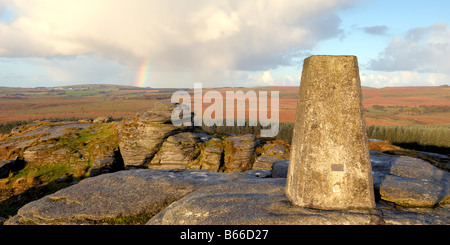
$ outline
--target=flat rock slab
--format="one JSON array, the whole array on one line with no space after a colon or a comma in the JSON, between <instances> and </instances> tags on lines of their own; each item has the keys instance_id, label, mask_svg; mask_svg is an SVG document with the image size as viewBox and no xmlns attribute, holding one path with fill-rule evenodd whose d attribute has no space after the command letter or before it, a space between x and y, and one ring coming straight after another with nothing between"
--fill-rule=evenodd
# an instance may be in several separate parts
<instances>
[{"instance_id":1,"label":"flat rock slab","mask_svg":"<svg viewBox=\"0 0 450 245\"><path fill-rule=\"evenodd\" d=\"M381 223L381 213L377 212L373 213L369 210L355 210L346 212L336 211L323 211L315 209L308 209L295 206L285 197L284 193L285 179L279 178L275 179L261 179L255 180L250 183L240 182L217 185L204 188L200 191L196 191L169 206L149 221L147 225L307 225L318 225L327 224L331 225L346 224L377 224Z\"/></svg>"},{"instance_id":2,"label":"flat rock slab","mask_svg":"<svg viewBox=\"0 0 450 245\"><path fill-rule=\"evenodd\" d=\"M202 186L224 183L248 177L257 178L248 174L244 175L226 175L208 171L166 170L131 170L102 175L86 179L75 185L69 187L30 203L21 208L16 216L7 221L8 224L91 224L100 222L106 219L147 215L154 215L171 203L183 197Z\"/></svg>"},{"instance_id":3,"label":"flat rock slab","mask_svg":"<svg viewBox=\"0 0 450 245\"><path fill-rule=\"evenodd\" d=\"M38 140L43 141L59 137L63 135L70 129L83 129L91 126L91 124L89 123L85 123L62 122L58 123L53 123L54 125L40 127L36 129L20 135L11 137L11 139L17 139L25 137L40 135L44 135Z\"/></svg>"},{"instance_id":4,"label":"flat rock slab","mask_svg":"<svg viewBox=\"0 0 450 245\"><path fill-rule=\"evenodd\" d=\"M170 205L150 220L146 225L377 225L392 224L396 225L407 224L450 224L449 209L444 207L433 209L408 208L399 209L391 205L377 203L377 208L371 209L356 209L344 211L323 210L304 208L293 205L284 195L285 178L273 178L271 179L256 179L251 182L245 181L206 187L191 193Z\"/></svg>"},{"instance_id":5,"label":"flat rock slab","mask_svg":"<svg viewBox=\"0 0 450 245\"><path fill-rule=\"evenodd\" d=\"M405 156L401 156L396 158L391 167L389 175L386 175L380 187L381 198L384 200L395 203L402 206L411 207L433 207L440 205L450 204L450 174L434 166L427 162L420 159Z\"/></svg>"},{"instance_id":6,"label":"flat rock slab","mask_svg":"<svg viewBox=\"0 0 450 245\"><path fill-rule=\"evenodd\" d=\"M51 125L42 125L42 126L22 134L13 136L4 141L0 142L0 149L5 147L24 149L30 146L37 141L41 142L57 138L62 136L70 130L79 130L84 129L93 125L89 123L81 123L70 121L64 121L62 122L52 122ZM38 125L41 123L37 123L34 125ZM29 124L30 126L34 124Z\"/></svg>"},{"instance_id":7,"label":"flat rock slab","mask_svg":"<svg viewBox=\"0 0 450 245\"><path fill-rule=\"evenodd\" d=\"M377 204L378 210L382 212L383 216L383 224L390 225L450 225L450 214L449 205L443 207L433 208L403 208L398 206L394 208L392 206L386 205L384 208L383 205Z\"/></svg>"}]
</instances>

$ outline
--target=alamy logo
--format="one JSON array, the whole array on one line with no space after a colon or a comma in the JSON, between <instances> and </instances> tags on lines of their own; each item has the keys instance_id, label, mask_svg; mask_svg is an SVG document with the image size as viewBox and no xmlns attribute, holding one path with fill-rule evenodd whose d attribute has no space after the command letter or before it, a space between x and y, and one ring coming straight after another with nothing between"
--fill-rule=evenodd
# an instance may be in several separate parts
<instances>
[{"instance_id":1,"label":"alamy logo","mask_svg":"<svg viewBox=\"0 0 450 245\"><path fill-rule=\"evenodd\" d=\"M248 121L248 126L258 126L258 121L261 126L260 137L273 137L277 135L279 130L279 91L270 91L270 119L268 115L268 95L267 91L259 91L257 96L256 92L251 90L244 93L243 91L226 91L226 95L225 104L226 102L225 121L223 117L223 97L221 92L217 91L208 91L203 95L202 83L194 83L194 101L193 106L194 116L192 121L192 103L191 96L187 91L180 90L172 94L171 102L180 104L173 110L171 119L174 126L192 126L193 120L195 126L202 126L203 122L207 126L224 126L224 120L226 125L231 127L238 126L245 126L246 122L246 101L248 100L249 107L248 112L249 116ZM203 103L213 103L203 111ZM237 115L235 121L235 110Z\"/></svg>"}]
</instances>

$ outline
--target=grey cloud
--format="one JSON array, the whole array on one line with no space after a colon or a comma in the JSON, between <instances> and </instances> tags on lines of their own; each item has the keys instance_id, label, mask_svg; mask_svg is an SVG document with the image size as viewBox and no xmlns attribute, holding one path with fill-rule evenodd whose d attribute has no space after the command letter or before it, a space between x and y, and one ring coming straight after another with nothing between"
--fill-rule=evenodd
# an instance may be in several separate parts
<instances>
[{"instance_id":1,"label":"grey cloud","mask_svg":"<svg viewBox=\"0 0 450 245\"><path fill-rule=\"evenodd\" d=\"M405 39L409 41L410 42L415 42L419 41L425 37L427 35L431 33L440 32L445 32L448 28L448 26L444 23L438 23L428 27L424 27L416 28L409 30L405 35Z\"/></svg>"},{"instance_id":2,"label":"grey cloud","mask_svg":"<svg viewBox=\"0 0 450 245\"><path fill-rule=\"evenodd\" d=\"M450 29L447 24L441 23L423 28L415 28L410 30L401 37L395 37L385 49L376 59L372 59L369 63L369 69L379 71L412 71L432 73L439 73L450 74Z\"/></svg>"},{"instance_id":3,"label":"grey cloud","mask_svg":"<svg viewBox=\"0 0 450 245\"><path fill-rule=\"evenodd\" d=\"M389 28L385 25L376 25L378 26L363 27L361 28L365 33L373 35L378 35L382 36L387 35L387 33Z\"/></svg>"}]
</instances>

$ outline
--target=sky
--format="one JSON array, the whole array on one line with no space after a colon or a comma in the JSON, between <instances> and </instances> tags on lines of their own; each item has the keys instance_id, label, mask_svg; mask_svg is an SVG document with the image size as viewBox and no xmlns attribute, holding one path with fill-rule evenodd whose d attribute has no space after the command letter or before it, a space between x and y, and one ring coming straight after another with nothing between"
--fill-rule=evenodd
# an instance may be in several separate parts
<instances>
[{"instance_id":1,"label":"sky","mask_svg":"<svg viewBox=\"0 0 450 245\"><path fill-rule=\"evenodd\" d=\"M446 0L270 0L188 0L76 0L0 0L0 86L19 87L50 87L83 84L112 84L159 88L192 88L194 83L202 83L204 87L299 86L303 60L312 55L354 55L358 57L362 85L376 88L398 86L434 86L450 84L450 1Z\"/></svg>"}]
</instances>

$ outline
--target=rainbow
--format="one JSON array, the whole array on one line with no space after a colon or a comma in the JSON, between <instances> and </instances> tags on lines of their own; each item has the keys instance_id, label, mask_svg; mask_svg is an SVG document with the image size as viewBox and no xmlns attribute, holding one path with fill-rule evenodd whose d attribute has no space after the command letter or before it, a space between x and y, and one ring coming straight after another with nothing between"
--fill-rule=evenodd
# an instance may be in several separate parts
<instances>
[{"instance_id":1,"label":"rainbow","mask_svg":"<svg viewBox=\"0 0 450 245\"><path fill-rule=\"evenodd\" d=\"M144 87L145 83L146 84L148 76L150 65L150 59L146 58L142 63L139 69L139 72L136 81L135 86L140 87Z\"/></svg>"}]
</instances>

